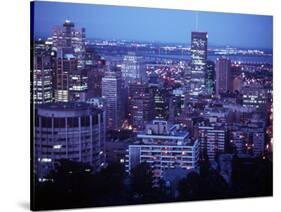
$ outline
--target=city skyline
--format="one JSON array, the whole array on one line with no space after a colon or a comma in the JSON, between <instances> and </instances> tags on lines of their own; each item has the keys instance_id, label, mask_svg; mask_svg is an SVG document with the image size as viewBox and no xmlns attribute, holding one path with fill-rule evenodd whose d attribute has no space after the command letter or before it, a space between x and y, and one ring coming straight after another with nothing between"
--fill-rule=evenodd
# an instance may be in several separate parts
<instances>
[{"instance_id":1,"label":"city skyline","mask_svg":"<svg viewBox=\"0 0 281 212\"><path fill-rule=\"evenodd\" d=\"M79 26L87 29L87 39L130 40L149 42L176 43L184 43L190 45L191 41L190 31L195 31L208 32L209 46L232 46L244 48L249 48L272 49L273 43L273 32L272 28L273 16L209 12L200 12L184 10L178 10L117 6L86 4L65 3L51 2L35 2L34 27L34 34L37 38L41 37L46 39L51 34L53 27L67 19L72 21Z\"/></svg>"},{"instance_id":2,"label":"city skyline","mask_svg":"<svg viewBox=\"0 0 281 212\"><path fill-rule=\"evenodd\" d=\"M92 29L84 20L80 14L90 17L87 12L76 14L84 5L75 4L75 8L66 6L59 15L50 10L44 11L62 20L58 21L47 16L45 20L51 20L52 28L35 14L42 12L36 7L30 7L37 23L34 27L38 32L44 25L48 31L48 38L39 39L31 37L31 56L33 60L31 67L31 110L33 114L31 150L31 179L33 183L31 187L31 208L35 210L139 204L267 196L273 195L273 67L272 62L273 52L264 49L234 48L227 46L223 48L210 48L210 43L217 40L222 43L231 37L226 35L240 22L235 19L225 25L220 21L206 29L201 28L198 23L199 13L194 13L198 27L192 28L176 28L184 25L171 18L170 23L177 23L175 29L166 34L169 25L165 19L147 22L149 11L159 11L140 8L130 8L118 7L98 6L101 16L109 8L121 14L121 19L109 17L98 19L99 27ZM179 30L189 33L190 40L181 45L149 42L89 39L95 31L117 36L126 35L151 38L159 33L165 42L182 34ZM264 33L266 29L261 22L260 26L250 27L233 33L233 41L254 42L259 41L264 35L255 35L253 28L260 27ZM176 12L180 17L184 11L175 11L159 10L163 16ZM119 23L124 14L134 27L125 22ZM224 37L212 34L217 31L226 32ZM249 20L247 15L241 15L246 24ZM143 26L152 27L152 31L144 30ZM140 24L133 18L142 17ZM66 15L78 14L77 19ZM90 11L96 5L88 5ZM145 12L135 15L136 10ZM56 3L59 11L62 4ZM185 47L190 41L190 48Z\"/></svg>"}]
</instances>

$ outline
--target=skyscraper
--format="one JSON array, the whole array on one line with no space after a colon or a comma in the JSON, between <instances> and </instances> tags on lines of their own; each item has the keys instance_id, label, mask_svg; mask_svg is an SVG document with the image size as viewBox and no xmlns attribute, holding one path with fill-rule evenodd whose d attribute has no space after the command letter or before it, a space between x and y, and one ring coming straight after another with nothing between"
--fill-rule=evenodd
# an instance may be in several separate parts
<instances>
[{"instance_id":1,"label":"skyscraper","mask_svg":"<svg viewBox=\"0 0 281 212\"><path fill-rule=\"evenodd\" d=\"M216 95L222 94L232 90L232 85L231 66L231 62L229 59L225 58L218 58L216 61L215 65L216 73Z\"/></svg>"},{"instance_id":2,"label":"skyscraper","mask_svg":"<svg viewBox=\"0 0 281 212\"><path fill-rule=\"evenodd\" d=\"M122 95L121 97L122 92L122 88L121 73L117 71L115 72L111 71L107 71L102 79L102 97L105 98L106 106L106 114L107 128L110 129L119 129L122 125L123 120L124 116L123 115L124 113L122 105L123 105L122 100Z\"/></svg>"},{"instance_id":3,"label":"skyscraper","mask_svg":"<svg viewBox=\"0 0 281 212\"><path fill-rule=\"evenodd\" d=\"M75 27L75 24L69 20L65 20L64 24L60 26L56 26L53 31L52 40L53 47L58 48L73 48L74 54L78 61L78 65L77 63L78 68L83 68L85 64L84 65L85 53L85 39L86 37L85 32L85 28L81 28Z\"/></svg>"},{"instance_id":4,"label":"skyscraper","mask_svg":"<svg viewBox=\"0 0 281 212\"><path fill-rule=\"evenodd\" d=\"M66 20L62 26L58 26L54 28L52 38L51 36L52 45L53 49L57 52L56 56L55 75L54 81L55 93L55 101L59 102L78 101L83 101L86 99L87 85L87 74L84 70L85 64L85 28L76 28L73 22Z\"/></svg>"},{"instance_id":5,"label":"skyscraper","mask_svg":"<svg viewBox=\"0 0 281 212\"><path fill-rule=\"evenodd\" d=\"M207 32L192 32L191 47L191 83L190 87L191 95L194 96L205 93L205 73L206 69L207 51L208 36Z\"/></svg>"}]
</instances>

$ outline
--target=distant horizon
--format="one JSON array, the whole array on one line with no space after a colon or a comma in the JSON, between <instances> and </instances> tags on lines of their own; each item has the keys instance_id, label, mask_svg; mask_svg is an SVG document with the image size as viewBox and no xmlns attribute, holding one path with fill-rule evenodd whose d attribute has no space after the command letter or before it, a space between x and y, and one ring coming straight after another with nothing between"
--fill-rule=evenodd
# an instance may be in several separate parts
<instances>
[{"instance_id":1,"label":"distant horizon","mask_svg":"<svg viewBox=\"0 0 281 212\"><path fill-rule=\"evenodd\" d=\"M92 37L92 38L86 36L86 40L94 40L119 41L132 42L136 42L141 43L141 42L145 43L149 43L167 45L169 44L174 45L184 45L182 46L190 47L191 43L173 42L158 41L140 40L121 39L113 39L115 38L110 39L100 38L96 38ZM249 49L254 50L252 49L260 50L273 51L273 48L252 47L248 47L244 46L245 47L230 45L232 44L216 44L208 43L208 49L211 48L222 48L227 47L241 49ZM34 36L35 40L41 39L43 40L47 40L51 35L49 36L44 36L46 37L40 36Z\"/></svg>"},{"instance_id":2,"label":"distant horizon","mask_svg":"<svg viewBox=\"0 0 281 212\"><path fill-rule=\"evenodd\" d=\"M35 8L34 19L34 37L46 39L51 36L53 27L61 24L67 19L73 22L78 27L84 27L86 30L86 39L114 40L125 40L130 42L135 41L156 43L179 44L190 46L191 40L191 31L203 31L208 33L209 37L209 46L219 47L228 46L239 48L273 50L273 20L272 16L225 13L191 11L185 10L162 9L135 7L117 6L73 3L51 2L39 1L41 2L33 2Z\"/></svg>"}]
</instances>

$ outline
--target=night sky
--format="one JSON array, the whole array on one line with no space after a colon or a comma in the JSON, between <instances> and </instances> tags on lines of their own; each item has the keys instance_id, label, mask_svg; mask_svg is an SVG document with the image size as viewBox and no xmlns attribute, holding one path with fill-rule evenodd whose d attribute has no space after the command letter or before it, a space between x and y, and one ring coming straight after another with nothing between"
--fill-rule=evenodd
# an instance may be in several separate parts
<instances>
[{"instance_id":1,"label":"night sky","mask_svg":"<svg viewBox=\"0 0 281 212\"><path fill-rule=\"evenodd\" d=\"M264 48L271 49L273 45L273 20L272 16L230 14L224 13L199 12L178 10L141 8L133 7L108 6L89 4L66 3L44 2L35 2L35 14L34 33L36 37L47 37L51 35L53 26L62 24L64 20L68 19L74 22L77 27L86 27L86 34L87 38L115 39L167 42L180 43L190 43L191 37L191 31L196 31L196 12L198 19L198 31L208 31L209 45L228 45L237 47L254 48Z\"/></svg>"}]
</instances>

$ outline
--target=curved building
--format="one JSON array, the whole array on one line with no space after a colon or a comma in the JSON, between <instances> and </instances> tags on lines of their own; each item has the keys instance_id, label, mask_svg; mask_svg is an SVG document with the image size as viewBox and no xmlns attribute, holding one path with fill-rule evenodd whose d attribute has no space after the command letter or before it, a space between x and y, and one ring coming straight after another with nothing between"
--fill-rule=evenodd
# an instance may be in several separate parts
<instances>
[{"instance_id":1,"label":"curved building","mask_svg":"<svg viewBox=\"0 0 281 212\"><path fill-rule=\"evenodd\" d=\"M105 121L104 112L87 103L48 103L48 104L37 105L35 112L34 153L34 162L35 174L40 178L46 177L50 170L54 169L57 162L62 159L66 159L86 163L92 166L94 171L98 171L104 164L104 158Z\"/></svg>"}]
</instances>

